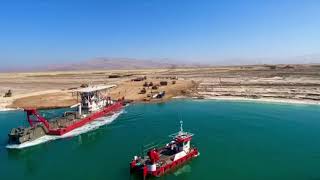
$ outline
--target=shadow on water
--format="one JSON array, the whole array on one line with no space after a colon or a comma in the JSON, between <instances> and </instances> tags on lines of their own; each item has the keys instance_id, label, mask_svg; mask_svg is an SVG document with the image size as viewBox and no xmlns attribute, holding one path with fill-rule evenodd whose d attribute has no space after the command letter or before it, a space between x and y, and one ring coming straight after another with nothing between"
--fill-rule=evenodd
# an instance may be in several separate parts
<instances>
[{"instance_id":1,"label":"shadow on water","mask_svg":"<svg viewBox=\"0 0 320 180\"><path fill-rule=\"evenodd\" d=\"M7 152L1 152L7 154L7 158L12 162L21 164L22 169L21 170L23 176L33 177L37 175L43 171L43 161L45 162L52 157L47 157L48 154L57 154L68 151L70 152L66 153L70 155L73 152L81 151L87 147L93 147L102 142L104 138L110 134L110 130L105 127L101 127L101 128L91 132L68 138L63 139L59 139L51 142L47 142L42 144L21 149L8 149L4 147L2 150ZM61 157L67 157L68 155L62 154L61 153ZM60 149L56 149L56 148L58 143Z\"/></svg>"},{"instance_id":2,"label":"shadow on water","mask_svg":"<svg viewBox=\"0 0 320 180\"><path fill-rule=\"evenodd\" d=\"M21 149L6 149L8 159L12 162L18 162L24 167L22 171L23 171L23 176L32 176L36 175L39 170L41 170L42 165L41 161L42 162L37 156L38 154L42 154L45 152L49 151L49 147L45 144L44 144L40 146L35 146L27 148Z\"/></svg>"}]
</instances>

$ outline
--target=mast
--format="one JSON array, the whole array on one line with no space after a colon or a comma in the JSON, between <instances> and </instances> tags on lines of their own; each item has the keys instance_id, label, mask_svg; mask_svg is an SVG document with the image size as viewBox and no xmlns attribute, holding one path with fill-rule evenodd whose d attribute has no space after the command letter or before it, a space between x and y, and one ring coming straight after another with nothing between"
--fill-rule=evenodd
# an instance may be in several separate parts
<instances>
[{"instance_id":1,"label":"mast","mask_svg":"<svg viewBox=\"0 0 320 180\"><path fill-rule=\"evenodd\" d=\"M180 133L183 133L183 121L181 119L180 124Z\"/></svg>"}]
</instances>

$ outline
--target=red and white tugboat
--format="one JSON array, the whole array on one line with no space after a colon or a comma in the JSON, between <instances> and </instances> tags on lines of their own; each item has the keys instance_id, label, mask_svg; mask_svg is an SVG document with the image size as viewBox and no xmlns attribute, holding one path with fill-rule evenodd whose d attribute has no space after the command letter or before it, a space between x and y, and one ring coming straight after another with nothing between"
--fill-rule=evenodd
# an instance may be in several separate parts
<instances>
[{"instance_id":1,"label":"red and white tugboat","mask_svg":"<svg viewBox=\"0 0 320 180\"><path fill-rule=\"evenodd\" d=\"M169 136L174 139L163 147L157 148L153 148L149 149L147 155L143 157L135 156L134 157L130 164L130 173L137 173L143 176L144 179L148 177L159 177L181 165L185 164L189 160L199 155L198 149L190 145L190 142L194 134L183 131L182 124L182 120L181 123L180 131L176 133Z\"/></svg>"},{"instance_id":2,"label":"red and white tugboat","mask_svg":"<svg viewBox=\"0 0 320 180\"><path fill-rule=\"evenodd\" d=\"M102 92L115 86L116 85L110 85L108 86L94 86L80 89L76 92L78 97L80 97L80 102L72 107L78 107L78 111L69 111L65 112L63 116L58 118L47 120L36 111L36 109L25 109L27 116L27 120L30 126L26 127L13 128L9 134L9 141L8 148L13 147L24 147L22 144L28 143L34 145L39 144L41 138L45 138L46 135L53 136L62 136L67 133L71 131L81 127L101 117L120 110L124 105L124 99L113 100L109 97L105 97Z\"/></svg>"}]
</instances>

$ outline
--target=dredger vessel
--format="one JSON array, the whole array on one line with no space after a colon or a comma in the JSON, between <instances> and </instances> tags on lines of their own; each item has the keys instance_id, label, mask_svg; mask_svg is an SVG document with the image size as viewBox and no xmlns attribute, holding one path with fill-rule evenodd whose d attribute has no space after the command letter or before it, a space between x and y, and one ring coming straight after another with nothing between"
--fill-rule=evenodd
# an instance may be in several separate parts
<instances>
[{"instance_id":1,"label":"dredger vessel","mask_svg":"<svg viewBox=\"0 0 320 180\"><path fill-rule=\"evenodd\" d=\"M121 110L124 105L124 98L116 100L111 100L111 98L103 95L103 92L115 86L116 85L109 85L107 86L92 86L80 89L76 91L78 100L80 96L80 103L72 106L72 108L78 108L78 111L70 111L64 112L63 116L56 118L48 120L39 114L36 109L25 109L26 114L29 127L23 127L13 128L9 134L8 133L9 139L8 141L9 145L18 144L22 144L27 142L31 142L46 135L61 136L75 129L83 126L101 117L115 112Z\"/></svg>"}]
</instances>

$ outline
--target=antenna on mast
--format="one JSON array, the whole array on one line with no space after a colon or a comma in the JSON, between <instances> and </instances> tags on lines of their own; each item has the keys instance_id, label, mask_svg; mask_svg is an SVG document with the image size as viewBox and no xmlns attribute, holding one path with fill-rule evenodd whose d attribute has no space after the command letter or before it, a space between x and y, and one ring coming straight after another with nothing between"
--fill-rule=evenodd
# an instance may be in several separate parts
<instances>
[{"instance_id":1,"label":"antenna on mast","mask_svg":"<svg viewBox=\"0 0 320 180\"><path fill-rule=\"evenodd\" d=\"M180 132L183 132L183 121L181 119L180 124Z\"/></svg>"}]
</instances>

